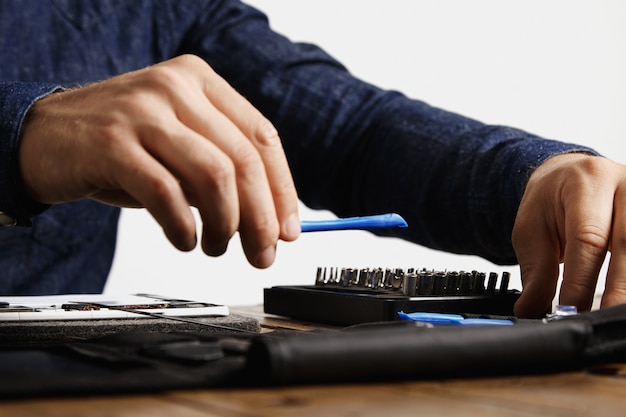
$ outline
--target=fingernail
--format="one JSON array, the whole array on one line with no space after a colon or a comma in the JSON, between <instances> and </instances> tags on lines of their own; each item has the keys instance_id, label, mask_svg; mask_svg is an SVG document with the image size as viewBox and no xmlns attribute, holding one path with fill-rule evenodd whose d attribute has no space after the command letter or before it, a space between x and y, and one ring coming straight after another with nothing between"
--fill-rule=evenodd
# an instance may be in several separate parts
<instances>
[{"instance_id":1,"label":"fingernail","mask_svg":"<svg viewBox=\"0 0 626 417\"><path fill-rule=\"evenodd\" d=\"M276 253L276 248L273 246L268 246L257 256L256 261L256 266L260 268L265 268L270 266L274 262Z\"/></svg>"},{"instance_id":2,"label":"fingernail","mask_svg":"<svg viewBox=\"0 0 626 417\"><path fill-rule=\"evenodd\" d=\"M301 231L301 227L299 217L297 213L295 213L290 216L284 224L284 238L289 240L296 239L299 235Z\"/></svg>"}]
</instances>

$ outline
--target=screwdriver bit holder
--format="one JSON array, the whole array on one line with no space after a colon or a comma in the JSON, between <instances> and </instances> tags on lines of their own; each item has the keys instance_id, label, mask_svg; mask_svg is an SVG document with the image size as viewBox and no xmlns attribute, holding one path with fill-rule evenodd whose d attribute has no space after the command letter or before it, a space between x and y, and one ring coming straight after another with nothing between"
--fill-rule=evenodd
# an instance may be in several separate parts
<instances>
[{"instance_id":1,"label":"screwdriver bit holder","mask_svg":"<svg viewBox=\"0 0 626 417\"><path fill-rule=\"evenodd\" d=\"M306 321L343 326L372 322L399 320L397 312L429 312L495 316L513 316L513 307L521 292L509 289L510 273L504 272L499 276L496 272L439 271L435 270L364 268L320 268L317 271L314 285L279 286L264 289L264 312Z\"/></svg>"}]
</instances>

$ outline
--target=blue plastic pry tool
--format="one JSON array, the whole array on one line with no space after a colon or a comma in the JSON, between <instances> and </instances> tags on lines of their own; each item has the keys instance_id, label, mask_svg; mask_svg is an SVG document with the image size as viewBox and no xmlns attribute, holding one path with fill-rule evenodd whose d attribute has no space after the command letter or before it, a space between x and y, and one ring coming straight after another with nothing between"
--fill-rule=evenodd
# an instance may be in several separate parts
<instances>
[{"instance_id":1,"label":"blue plastic pry tool","mask_svg":"<svg viewBox=\"0 0 626 417\"><path fill-rule=\"evenodd\" d=\"M301 232L325 231L338 230L363 230L398 227L408 227L407 222L399 215L395 213L387 214L345 218L341 218L325 220L317 220L301 221Z\"/></svg>"},{"instance_id":2,"label":"blue plastic pry tool","mask_svg":"<svg viewBox=\"0 0 626 417\"><path fill-rule=\"evenodd\" d=\"M423 312L407 313L400 311L397 316L403 320L414 321L436 325L456 325L467 326L490 325L512 325L515 323L511 320L505 319L475 318L466 318L462 315L454 314Z\"/></svg>"}]
</instances>

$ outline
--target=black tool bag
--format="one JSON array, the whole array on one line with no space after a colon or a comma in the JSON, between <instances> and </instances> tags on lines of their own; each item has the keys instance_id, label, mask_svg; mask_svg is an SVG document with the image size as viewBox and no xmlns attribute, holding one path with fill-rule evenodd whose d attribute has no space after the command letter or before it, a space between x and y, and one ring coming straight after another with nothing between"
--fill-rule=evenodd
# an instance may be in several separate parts
<instances>
[{"instance_id":1,"label":"black tool bag","mask_svg":"<svg viewBox=\"0 0 626 417\"><path fill-rule=\"evenodd\" d=\"M626 305L614 307L563 318L553 321L522 321L513 326L441 326L433 328L415 327L413 323L397 323L384 326L370 325L348 328L339 333L279 334L267 334L255 339L248 355L248 362L256 374L265 375L268 381L277 384L348 381L466 377L492 375L543 373L582 369L594 364L626 361Z\"/></svg>"},{"instance_id":2,"label":"black tool bag","mask_svg":"<svg viewBox=\"0 0 626 417\"><path fill-rule=\"evenodd\" d=\"M352 381L378 381L552 372L583 369L593 364L626 361L626 304L548 322L522 321L512 326L440 326L432 328L421 327L412 322L392 322L359 326L337 330L276 332L260 334L226 334L133 332L116 334L88 341L23 345L5 345L0 348L0 396L9 397L141 392L185 388L337 383Z\"/></svg>"},{"instance_id":3,"label":"black tool bag","mask_svg":"<svg viewBox=\"0 0 626 417\"><path fill-rule=\"evenodd\" d=\"M211 335L184 333L125 332L90 341L3 346L0 350L0 397L7 398L43 396L151 392L173 389L234 385L245 381L246 359L250 336L211 333Z\"/></svg>"}]
</instances>

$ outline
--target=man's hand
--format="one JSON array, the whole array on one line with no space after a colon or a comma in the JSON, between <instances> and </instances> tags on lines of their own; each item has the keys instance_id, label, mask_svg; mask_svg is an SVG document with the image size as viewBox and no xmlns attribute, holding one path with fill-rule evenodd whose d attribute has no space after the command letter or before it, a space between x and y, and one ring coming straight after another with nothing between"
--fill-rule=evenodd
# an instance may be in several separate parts
<instances>
[{"instance_id":1,"label":"man's hand","mask_svg":"<svg viewBox=\"0 0 626 417\"><path fill-rule=\"evenodd\" d=\"M202 248L209 255L216 256L225 252L230 239L238 230L249 262L256 267L268 267L274 260L277 240L295 240L300 232L297 195L279 136L271 123L198 57L182 56L172 60L85 87L53 94L40 100L31 108L23 125L19 159L25 188L35 200L45 203L56 203L88 197L119 206L145 207L156 219L173 245L182 250L190 250L196 246L196 227L189 205L197 206L203 223Z\"/></svg>"},{"instance_id":2,"label":"man's hand","mask_svg":"<svg viewBox=\"0 0 626 417\"><path fill-rule=\"evenodd\" d=\"M523 292L515 307L515 314L524 317L537 317L548 309L556 292L560 262L564 264L559 303L573 305L583 311L591 308L599 272L609 250L611 255L601 307L626 303L626 167L605 158L580 154L566 154L554 157L542 164L531 176L520 206L513 231L513 245L521 268Z\"/></svg>"}]
</instances>

